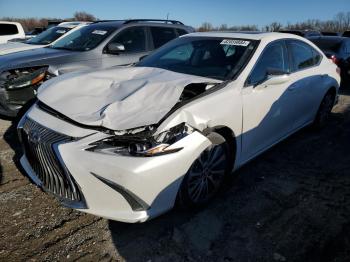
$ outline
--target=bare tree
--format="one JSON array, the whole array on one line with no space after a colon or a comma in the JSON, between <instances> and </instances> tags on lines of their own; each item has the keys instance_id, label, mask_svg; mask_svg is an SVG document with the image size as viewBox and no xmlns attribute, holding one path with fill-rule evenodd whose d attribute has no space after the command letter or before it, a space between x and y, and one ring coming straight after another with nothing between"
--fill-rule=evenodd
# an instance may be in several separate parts
<instances>
[{"instance_id":1,"label":"bare tree","mask_svg":"<svg viewBox=\"0 0 350 262\"><path fill-rule=\"evenodd\" d=\"M339 13L335 16L334 21L336 23L338 31L341 31L350 30L350 12L342 12L340 13Z\"/></svg>"},{"instance_id":2,"label":"bare tree","mask_svg":"<svg viewBox=\"0 0 350 262\"><path fill-rule=\"evenodd\" d=\"M96 17L93 15L83 11L79 11L81 12L75 12L74 15L74 20L79 21L96 21Z\"/></svg>"},{"instance_id":3,"label":"bare tree","mask_svg":"<svg viewBox=\"0 0 350 262\"><path fill-rule=\"evenodd\" d=\"M198 31L203 32L208 31L212 31L213 29L213 28L212 24L208 22L204 22L198 29Z\"/></svg>"},{"instance_id":4,"label":"bare tree","mask_svg":"<svg viewBox=\"0 0 350 262\"><path fill-rule=\"evenodd\" d=\"M227 31L228 29L228 28L227 24L223 24L217 29L220 31Z\"/></svg>"},{"instance_id":5,"label":"bare tree","mask_svg":"<svg viewBox=\"0 0 350 262\"><path fill-rule=\"evenodd\" d=\"M281 23L277 22L274 22L269 25L265 26L265 31L271 32L275 32L280 30L284 27L283 26Z\"/></svg>"}]
</instances>

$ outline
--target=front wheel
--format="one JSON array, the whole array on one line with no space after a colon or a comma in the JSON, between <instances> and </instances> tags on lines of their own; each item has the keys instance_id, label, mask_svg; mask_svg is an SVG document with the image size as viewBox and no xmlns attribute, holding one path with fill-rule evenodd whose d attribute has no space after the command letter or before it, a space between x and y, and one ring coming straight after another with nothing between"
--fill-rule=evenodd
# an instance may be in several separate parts
<instances>
[{"instance_id":1,"label":"front wheel","mask_svg":"<svg viewBox=\"0 0 350 262\"><path fill-rule=\"evenodd\" d=\"M330 115L333 107L334 105L334 98L335 100L333 93L329 91L324 97L322 101L320 106L313 124L317 128L321 128L325 126L328 121Z\"/></svg>"},{"instance_id":2,"label":"front wheel","mask_svg":"<svg viewBox=\"0 0 350 262\"><path fill-rule=\"evenodd\" d=\"M202 152L200 156L194 162L185 176L180 188L177 201L180 206L185 208L202 206L212 199L219 190L220 189L225 178L229 172L230 151L226 142L216 145L212 145Z\"/></svg>"}]
</instances>

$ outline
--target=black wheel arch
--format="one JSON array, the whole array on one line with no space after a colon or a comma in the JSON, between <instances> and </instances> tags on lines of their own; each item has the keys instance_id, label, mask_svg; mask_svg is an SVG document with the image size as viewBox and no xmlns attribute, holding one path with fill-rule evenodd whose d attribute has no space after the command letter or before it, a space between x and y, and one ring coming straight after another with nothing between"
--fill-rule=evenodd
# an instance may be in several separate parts
<instances>
[{"instance_id":1,"label":"black wheel arch","mask_svg":"<svg viewBox=\"0 0 350 262\"><path fill-rule=\"evenodd\" d=\"M228 145L230 150L230 157L231 161L230 162L230 166L231 170L234 168L236 159L237 151L237 141L236 136L232 129L226 126L216 126L205 129L202 133L208 137L211 133L217 133L223 137Z\"/></svg>"}]
</instances>

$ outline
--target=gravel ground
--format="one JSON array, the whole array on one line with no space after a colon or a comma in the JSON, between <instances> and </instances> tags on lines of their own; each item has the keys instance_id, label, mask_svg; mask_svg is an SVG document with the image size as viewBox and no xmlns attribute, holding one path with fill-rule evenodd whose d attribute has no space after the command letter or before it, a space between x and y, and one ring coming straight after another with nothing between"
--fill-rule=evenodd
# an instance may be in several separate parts
<instances>
[{"instance_id":1,"label":"gravel ground","mask_svg":"<svg viewBox=\"0 0 350 262\"><path fill-rule=\"evenodd\" d=\"M55 200L32 184L18 169L18 145L16 141L16 134L9 121L0 119L0 261L85 260L116 261L286 261L350 261L350 132L350 93L343 92L339 104L334 109L329 125L320 132L306 128L278 145L247 165L237 172L238 179L204 209L190 212L175 210L156 219L143 224L126 224L110 221L61 207Z\"/></svg>"}]
</instances>

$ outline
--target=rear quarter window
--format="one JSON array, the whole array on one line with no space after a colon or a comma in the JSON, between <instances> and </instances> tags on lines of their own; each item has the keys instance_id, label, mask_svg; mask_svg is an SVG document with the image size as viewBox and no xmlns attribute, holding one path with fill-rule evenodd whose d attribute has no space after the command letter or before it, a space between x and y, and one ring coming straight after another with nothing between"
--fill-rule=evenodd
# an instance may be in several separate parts
<instances>
[{"instance_id":1,"label":"rear quarter window","mask_svg":"<svg viewBox=\"0 0 350 262\"><path fill-rule=\"evenodd\" d=\"M293 71L297 71L306 69L315 66L320 62L322 58L321 54L308 44L301 41L290 41L289 43L289 47L292 58L293 64Z\"/></svg>"},{"instance_id":2,"label":"rear quarter window","mask_svg":"<svg viewBox=\"0 0 350 262\"><path fill-rule=\"evenodd\" d=\"M16 25L10 24L0 24L0 35L13 35L18 34L18 29Z\"/></svg>"},{"instance_id":3,"label":"rear quarter window","mask_svg":"<svg viewBox=\"0 0 350 262\"><path fill-rule=\"evenodd\" d=\"M158 48L171 40L176 38L177 36L174 28L158 27L152 27L150 28L152 37L153 38L154 48Z\"/></svg>"},{"instance_id":4,"label":"rear quarter window","mask_svg":"<svg viewBox=\"0 0 350 262\"><path fill-rule=\"evenodd\" d=\"M181 29L176 29L178 36L181 36L187 34L189 33L185 30Z\"/></svg>"}]
</instances>

